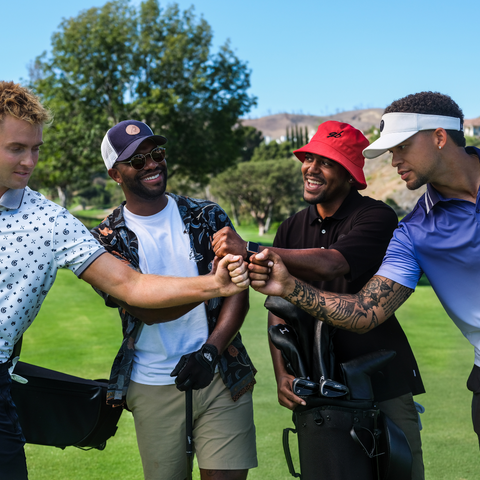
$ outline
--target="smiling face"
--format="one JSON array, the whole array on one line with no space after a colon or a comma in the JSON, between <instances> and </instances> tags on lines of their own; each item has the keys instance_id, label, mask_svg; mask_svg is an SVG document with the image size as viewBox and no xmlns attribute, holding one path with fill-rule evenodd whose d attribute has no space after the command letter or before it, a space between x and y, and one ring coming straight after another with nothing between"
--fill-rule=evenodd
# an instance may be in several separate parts
<instances>
[{"instance_id":1,"label":"smiling face","mask_svg":"<svg viewBox=\"0 0 480 480\"><path fill-rule=\"evenodd\" d=\"M0 123L0 196L4 194L8 189L22 189L26 187L29 179L38 161L40 145L42 145L42 134L43 128L41 124L33 125L23 120L18 119L7 114L4 119Z\"/></svg>"},{"instance_id":2,"label":"smiling face","mask_svg":"<svg viewBox=\"0 0 480 480\"><path fill-rule=\"evenodd\" d=\"M392 154L392 166L396 168L399 174L409 190L415 190L428 183L434 183L443 173L438 148L435 143L435 134L431 131L422 131L414 135L405 141L389 150Z\"/></svg>"},{"instance_id":3,"label":"smiling face","mask_svg":"<svg viewBox=\"0 0 480 480\"><path fill-rule=\"evenodd\" d=\"M159 211L164 208L167 203L165 193L167 182L167 166L165 160L157 164L149 155L147 158L145 166L142 170L136 170L127 163L119 163L113 168L108 171L111 178L121 185L125 194L129 210L138 215L150 215ZM157 145L151 140L146 140L136 149L135 154L146 154L151 152Z\"/></svg>"},{"instance_id":4,"label":"smiling face","mask_svg":"<svg viewBox=\"0 0 480 480\"><path fill-rule=\"evenodd\" d=\"M304 161L302 165L302 171L304 182L304 198L306 202L316 205L320 204L326 207L331 206L330 210L334 209L332 213L339 207L350 191L352 184L349 180L351 176L347 170L338 163L325 157L316 154L306 153Z\"/></svg>"}]
</instances>

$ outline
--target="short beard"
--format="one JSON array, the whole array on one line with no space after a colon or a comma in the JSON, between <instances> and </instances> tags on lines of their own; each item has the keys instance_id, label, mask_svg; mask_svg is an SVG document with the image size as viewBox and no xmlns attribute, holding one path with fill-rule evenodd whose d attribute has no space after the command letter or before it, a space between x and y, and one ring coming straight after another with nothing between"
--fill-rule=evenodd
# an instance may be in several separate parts
<instances>
[{"instance_id":1,"label":"short beard","mask_svg":"<svg viewBox=\"0 0 480 480\"><path fill-rule=\"evenodd\" d=\"M160 190L154 191L146 189L139 180L135 177L132 181L124 179L124 183L130 192L143 199L149 201L155 200L164 195L166 190L167 183L168 173L166 169L159 171L164 174L163 188Z\"/></svg>"},{"instance_id":2,"label":"short beard","mask_svg":"<svg viewBox=\"0 0 480 480\"><path fill-rule=\"evenodd\" d=\"M316 205L320 203L324 200L324 194L321 194L313 198L308 199L307 197L306 199L305 190L303 193L303 198L305 202L312 205Z\"/></svg>"},{"instance_id":3,"label":"short beard","mask_svg":"<svg viewBox=\"0 0 480 480\"><path fill-rule=\"evenodd\" d=\"M424 176L420 176L416 178L416 180L409 185L408 182L406 185L407 189L411 190L412 191L416 190L428 183L428 179Z\"/></svg>"}]
</instances>

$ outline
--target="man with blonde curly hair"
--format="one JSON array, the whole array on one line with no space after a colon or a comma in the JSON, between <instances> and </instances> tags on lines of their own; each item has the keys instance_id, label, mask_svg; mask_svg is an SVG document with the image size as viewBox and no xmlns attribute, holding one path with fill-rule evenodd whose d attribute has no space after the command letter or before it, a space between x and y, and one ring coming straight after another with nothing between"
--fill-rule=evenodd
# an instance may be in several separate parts
<instances>
[{"instance_id":1,"label":"man with blonde curly hair","mask_svg":"<svg viewBox=\"0 0 480 480\"><path fill-rule=\"evenodd\" d=\"M63 208L48 200L41 194L28 188L27 183L38 161L43 128L51 119L51 114L28 89L12 82L0 81L0 231L2 238L0 255L0 477L11 480L23 480L28 478L24 449L25 440L10 393L11 377L17 358L12 358L15 344L35 318L47 293L53 284L58 268L67 268L74 272L78 277L111 296L134 306L164 311L185 303L202 302L213 298L231 296L247 288L249 283L241 257L230 256L226 261L220 261L214 274L188 278L162 277L155 275L143 275L127 266L109 253L94 239L85 226Z\"/></svg>"},{"instance_id":2,"label":"man with blonde curly hair","mask_svg":"<svg viewBox=\"0 0 480 480\"><path fill-rule=\"evenodd\" d=\"M51 120L51 114L29 90L13 82L0 82L0 130L2 151L0 175L0 197L9 189L16 189L25 188L37 162L39 150L42 143L42 135L43 125ZM31 150L31 157L28 161L22 160L18 162L20 151L29 146ZM5 139L14 140L13 145L5 145Z\"/></svg>"}]
</instances>

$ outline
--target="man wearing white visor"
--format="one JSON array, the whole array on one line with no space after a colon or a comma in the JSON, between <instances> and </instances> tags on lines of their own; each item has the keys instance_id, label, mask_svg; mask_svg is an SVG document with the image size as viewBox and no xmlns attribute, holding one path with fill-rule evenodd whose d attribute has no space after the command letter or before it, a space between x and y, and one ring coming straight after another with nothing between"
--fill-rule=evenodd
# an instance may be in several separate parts
<instances>
[{"instance_id":1,"label":"man wearing white visor","mask_svg":"<svg viewBox=\"0 0 480 480\"><path fill-rule=\"evenodd\" d=\"M480 265L480 148L466 147L463 132L463 112L449 96L431 92L422 92L396 101L386 108L380 125L381 137L362 152L366 158L373 158L387 151L392 152L392 162L408 189L414 190L426 184L427 191L419 200L411 213L402 220L391 241L380 269L357 295L330 294L317 289L289 275L278 256L265 250L255 256L255 261L264 264L266 260L272 268L268 280L261 267L250 264L252 286L264 294L281 296L328 324L362 333L369 331L388 319L411 295L424 272L447 313L475 348L475 363L467 383L467 388L473 392L472 417L475 432L480 436L480 298L478 292Z\"/></svg>"}]
</instances>

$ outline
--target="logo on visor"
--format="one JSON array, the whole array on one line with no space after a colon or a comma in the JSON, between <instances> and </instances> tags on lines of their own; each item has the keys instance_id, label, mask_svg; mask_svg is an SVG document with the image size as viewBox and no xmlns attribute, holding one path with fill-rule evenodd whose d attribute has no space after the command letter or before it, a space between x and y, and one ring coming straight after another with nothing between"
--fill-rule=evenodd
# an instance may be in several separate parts
<instances>
[{"instance_id":1,"label":"logo on visor","mask_svg":"<svg viewBox=\"0 0 480 480\"><path fill-rule=\"evenodd\" d=\"M380 127L378 128L380 128L380 132L382 132L384 128L384 120L382 119L380 123Z\"/></svg>"},{"instance_id":2,"label":"logo on visor","mask_svg":"<svg viewBox=\"0 0 480 480\"><path fill-rule=\"evenodd\" d=\"M131 124L126 127L126 133L130 135L137 135L139 132L140 134L140 128L135 125Z\"/></svg>"},{"instance_id":3,"label":"logo on visor","mask_svg":"<svg viewBox=\"0 0 480 480\"><path fill-rule=\"evenodd\" d=\"M330 134L326 137L328 138L332 138L330 137L336 138L340 138L344 132L345 131L340 131L342 132L334 132L328 133Z\"/></svg>"}]
</instances>

